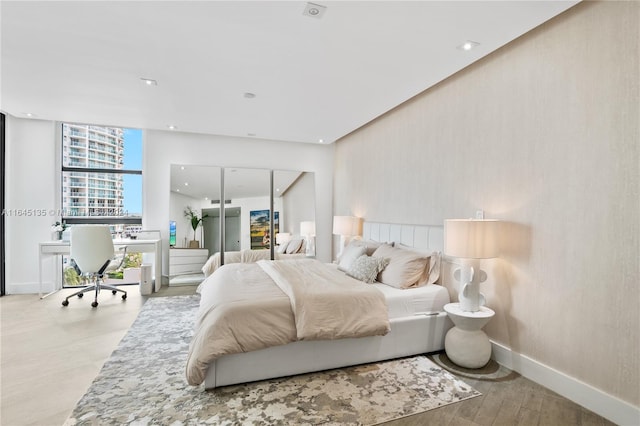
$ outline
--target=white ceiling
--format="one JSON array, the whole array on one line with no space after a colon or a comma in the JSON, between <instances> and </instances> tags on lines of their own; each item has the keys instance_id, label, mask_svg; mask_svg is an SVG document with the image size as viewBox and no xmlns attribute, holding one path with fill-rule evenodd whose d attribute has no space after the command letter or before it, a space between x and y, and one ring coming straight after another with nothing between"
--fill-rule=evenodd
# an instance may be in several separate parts
<instances>
[{"instance_id":1,"label":"white ceiling","mask_svg":"<svg viewBox=\"0 0 640 426\"><path fill-rule=\"evenodd\" d=\"M183 195L198 199L221 200L220 191L220 168L212 166L200 166L171 164L171 192L177 192ZM225 200L236 200L240 198L269 197L270 189L270 170L260 169L238 168L225 168ZM283 195L303 172L276 170L273 177L274 181L274 197L278 198Z\"/></svg>"},{"instance_id":2,"label":"white ceiling","mask_svg":"<svg viewBox=\"0 0 640 426\"><path fill-rule=\"evenodd\" d=\"M4 1L0 2L2 47L0 110L19 117L34 114L34 118L161 130L175 124L179 131L315 143L331 143L577 3L572 1L316 1L327 7L321 19L303 15L305 1L143 1L139 2L55 1ZM466 39L481 43L470 52L457 49ZM140 78L156 79L158 86L146 86ZM244 97L246 91L257 95L252 100Z\"/></svg>"}]
</instances>

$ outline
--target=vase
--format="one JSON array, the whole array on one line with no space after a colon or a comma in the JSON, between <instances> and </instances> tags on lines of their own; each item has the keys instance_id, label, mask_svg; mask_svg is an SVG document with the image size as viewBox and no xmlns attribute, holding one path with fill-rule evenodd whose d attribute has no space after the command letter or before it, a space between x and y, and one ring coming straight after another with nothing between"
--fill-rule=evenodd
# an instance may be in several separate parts
<instances>
[{"instance_id":1,"label":"vase","mask_svg":"<svg viewBox=\"0 0 640 426\"><path fill-rule=\"evenodd\" d=\"M197 240L193 240L189 241L189 248L199 248L199 241Z\"/></svg>"},{"instance_id":2,"label":"vase","mask_svg":"<svg viewBox=\"0 0 640 426\"><path fill-rule=\"evenodd\" d=\"M62 238L62 231L54 231L52 234L52 239L55 240L61 240Z\"/></svg>"}]
</instances>

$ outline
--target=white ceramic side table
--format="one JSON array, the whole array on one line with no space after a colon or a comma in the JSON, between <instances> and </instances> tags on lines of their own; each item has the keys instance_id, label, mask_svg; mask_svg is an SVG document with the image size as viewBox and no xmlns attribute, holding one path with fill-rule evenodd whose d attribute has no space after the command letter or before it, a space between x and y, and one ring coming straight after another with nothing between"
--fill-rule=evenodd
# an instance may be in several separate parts
<instances>
[{"instance_id":1,"label":"white ceramic side table","mask_svg":"<svg viewBox=\"0 0 640 426\"><path fill-rule=\"evenodd\" d=\"M489 339L482 329L494 315L494 311L482 305L479 311L474 312L464 311L460 309L459 303L449 303L443 307L454 324L454 327L447 332L445 338L445 350L448 357L451 361L460 366L468 368L480 368L487 364L491 355L491 345Z\"/></svg>"}]
</instances>

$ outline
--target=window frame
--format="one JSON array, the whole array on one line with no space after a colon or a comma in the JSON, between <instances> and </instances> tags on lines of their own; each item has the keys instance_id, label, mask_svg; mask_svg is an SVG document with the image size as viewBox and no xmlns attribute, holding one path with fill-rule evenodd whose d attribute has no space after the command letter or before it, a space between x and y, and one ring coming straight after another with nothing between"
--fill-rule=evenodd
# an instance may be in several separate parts
<instances>
[{"instance_id":1,"label":"window frame","mask_svg":"<svg viewBox=\"0 0 640 426\"><path fill-rule=\"evenodd\" d=\"M64 125L89 126L108 128L128 129L127 127L111 126L71 122L60 122L60 157L61 164L60 186L60 202L62 207L64 204L64 173L69 172L86 173L87 175L93 173L118 174L127 175L143 175L142 164L140 170L131 169L96 168L90 167L64 166ZM66 211L62 209L62 213L61 221L68 225L93 224L116 225L142 225L142 210L140 217L114 216L95 216L91 217L83 216L69 216L65 215Z\"/></svg>"}]
</instances>

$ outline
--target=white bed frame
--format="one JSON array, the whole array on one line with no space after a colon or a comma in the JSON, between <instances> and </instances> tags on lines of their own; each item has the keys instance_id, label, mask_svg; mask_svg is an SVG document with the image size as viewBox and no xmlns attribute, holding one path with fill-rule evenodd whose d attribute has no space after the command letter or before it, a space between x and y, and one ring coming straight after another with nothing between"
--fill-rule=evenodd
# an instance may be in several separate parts
<instances>
[{"instance_id":1,"label":"white bed frame","mask_svg":"<svg viewBox=\"0 0 640 426\"><path fill-rule=\"evenodd\" d=\"M318 371L391 359L406 356L437 351L444 349L444 338L446 333L453 325L444 311L428 315L421 314L409 317L391 319L391 331L384 336L314 341L299 341L288 344L245 353L225 355L219 358L209 366L205 380L205 388L209 389L221 386ZM365 222L363 228L363 239L384 242L396 242L419 249L443 250L443 226L405 225Z\"/></svg>"}]
</instances>

